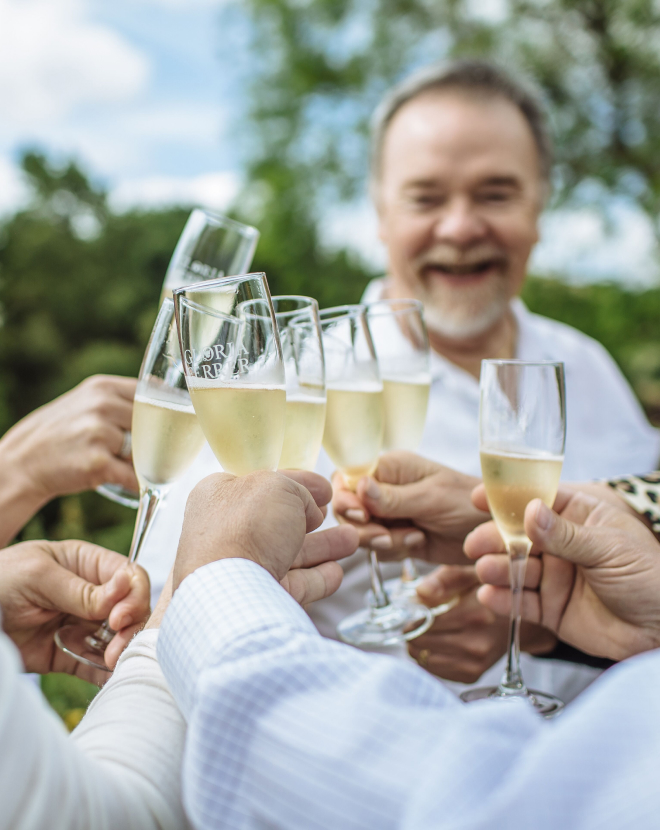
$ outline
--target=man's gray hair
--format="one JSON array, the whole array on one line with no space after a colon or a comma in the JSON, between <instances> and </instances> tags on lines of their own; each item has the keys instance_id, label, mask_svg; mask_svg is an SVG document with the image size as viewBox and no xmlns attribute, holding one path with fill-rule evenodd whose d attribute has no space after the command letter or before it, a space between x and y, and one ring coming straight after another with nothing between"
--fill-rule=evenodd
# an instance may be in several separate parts
<instances>
[{"instance_id":1,"label":"man's gray hair","mask_svg":"<svg viewBox=\"0 0 660 830\"><path fill-rule=\"evenodd\" d=\"M553 157L552 140L548 129L546 113L538 95L526 83L513 79L510 74L494 64L483 60L461 60L456 62L431 65L415 72L390 90L375 111L371 123L371 174L372 186L377 184L381 174L383 145L387 128L398 111L410 100L428 92L441 91L458 91L477 96L499 97L509 101L517 107L527 122L533 136L539 156L540 172L545 183L549 186Z\"/></svg>"}]
</instances>

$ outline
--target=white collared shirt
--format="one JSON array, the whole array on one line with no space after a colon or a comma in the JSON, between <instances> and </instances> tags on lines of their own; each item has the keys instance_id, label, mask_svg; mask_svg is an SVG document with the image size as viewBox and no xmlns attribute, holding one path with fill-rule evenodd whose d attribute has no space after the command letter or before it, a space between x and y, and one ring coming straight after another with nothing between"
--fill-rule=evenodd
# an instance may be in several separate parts
<instances>
[{"instance_id":1,"label":"white collared shirt","mask_svg":"<svg viewBox=\"0 0 660 830\"><path fill-rule=\"evenodd\" d=\"M174 595L161 627L157 652L165 676L188 725L182 780L184 804L195 829L302 830L518 830L635 830L657 826L660 813L660 697L660 650L628 661L611 670L555 721L543 721L526 702L485 701L462 706L439 681L412 663L364 652L320 637L304 612L264 569L248 560L230 559L208 564L185 579Z\"/></svg>"}]
</instances>

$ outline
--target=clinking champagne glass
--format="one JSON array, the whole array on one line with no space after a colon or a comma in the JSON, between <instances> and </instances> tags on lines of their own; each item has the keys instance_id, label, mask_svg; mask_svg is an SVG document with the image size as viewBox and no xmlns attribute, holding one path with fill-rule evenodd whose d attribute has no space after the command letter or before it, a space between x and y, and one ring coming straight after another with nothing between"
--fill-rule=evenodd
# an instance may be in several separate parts
<instances>
[{"instance_id":1,"label":"clinking champagne glass","mask_svg":"<svg viewBox=\"0 0 660 830\"><path fill-rule=\"evenodd\" d=\"M520 663L520 637L521 605L527 560L532 545L524 530L524 515L527 504L538 497L549 507L554 503L562 469L565 440L565 397L564 368L562 363L543 362L535 363L512 360L483 360L480 381L480 451L483 479L491 513L504 540L509 558L512 605L506 667L499 686L471 689L460 695L465 702L488 698L507 700L521 697L530 701L541 714L549 718L564 708L562 701L549 694L527 689L522 678Z\"/></svg>"},{"instance_id":2,"label":"clinking champagne glass","mask_svg":"<svg viewBox=\"0 0 660 830\"><path fill-rule=\"evenodd\" d=\"M235 274L243 274L249 270L259 238L259 230L207 210L195 209L191 213L176 246L167 270L161 296L161 302L166 297L171 297L174 289L185 285ZM138 508L138 500L134 494L119 485L105 484L97 488L97 492L126 506Z\"/></svg>"},{"instance_id":3,"label":"clinking champagne glass","mask_svg":"<svg viewBox=\"0 0 660 830\"><path fill-rule=\"evenodd\" d=\"M325 371L318 305L316 299L295 295L272 296L272 302L282 348L286 382L286 424L283 448L278 467L282 469L314 470L321 446L325 422L326 406ZM238 315L248 321L269 315L269 305L263 300L255 300L241 303L238 310Z\"/></svg>"},{"instance_id":4,"label":"clinking champagne glass","mask_svg":"<svg viewBox=\"0 0 660 830\"><path fill-rule=\"evenodd\" d=\"M168 298L160 308L143 361L139 376L132 417L133 461L140 488L140 502L128 562L133 564L139 556L163 496L169 488L192 464L204 444L204 436L196 418L186 386L174 317L174 304ZM55 633L55 640L59 648L83 663L108 671L104 661L104 652L114 633L106 620L100 627L96 624L73 624L62 627Z\"/></svg>"},{"instance_id":5,"label":"clinking champagne glass","mask_svg":"<svg viewBox=\"0 0 660 830\"><path fill-rule=\"evenodd\" d=\"M361 477L370 475L376 468L383 440L384 424L383 386L364 306L344 306L320 311L320 317L326 366L327 404L323 444L328 455L341 473L347 486L354 490ZM357 646L389 645L411 639L427 629L432 619L430 612L421 605L394 606L384 590L375 551L369 551L369 556L374 602L368 607L351 615L340 622L337 628L340 639Z\"/></svg>"},{"instance_id":6,"label":"clinking champagne glass","mask_svg":"<svg viewBox=\"0 0 660 830\"><path fill-rule=\"evenodd\" d=\"M383 449L416 451L422 438L428 405L431 381L430 366L430 347L423 315L423 307L420 301L412 299L387 299L367 304L367 317L378 359L384 392L385 426ZM389 580L385 583L386 591L391 598L416 599L416 587L420 579L413 558L404 559L401 579Z\"/></svg>"},{"instance_id":7,"label":"clinking champagne glass","mask_svg":"<svg viewBox=\"0 0 660 830\"><path fill-rule=\"evenodd\" d=\"M242 476L256 470L277 470L283 444L286 413L285 380L281 346L265 274L251 274L186 287L174 291L178 332L188 388L201 428L217 459L225 471ZM263 301L270 312L266 315L247 318L235 314L240 303L249 299ZM201 302L223 298L228 313L217 310Z\"/></svg>"}]
</instances>

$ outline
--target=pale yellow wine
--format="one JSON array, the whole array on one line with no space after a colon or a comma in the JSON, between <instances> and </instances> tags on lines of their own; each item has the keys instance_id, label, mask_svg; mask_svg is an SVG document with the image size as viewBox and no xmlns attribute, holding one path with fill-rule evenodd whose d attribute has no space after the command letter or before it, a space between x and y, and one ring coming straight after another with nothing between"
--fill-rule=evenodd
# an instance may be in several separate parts
<instances>
[{"instance_id":1,"label":"pale yellow wine","mask_svg":"<svg viewBox=\"0 0 660 830\"><path fill-rule=\"evenodd\" d=\"M279 469L285 469L314 470L320 449L323 436L326 412L326 403L324 398L300 395L287 395L286 402L286 423L284 440L281 457L278 465Z\"/></svg>"},{"instance_id":2,"label":"pale yellow wine","mask_svg":"<svg viewBox=\"0 0 660 830\"><path fill-rule=\"evenodd\" d=\"M327 393L326 419L323 437L323 445L330 458L344 476L348 487L354 488L361 477L372 473L376 467L379 453L382 447L384 424L383 392L379 383L372 387L366 386L359 389L348 387L328 386Z\"/></svg>"},{"instance_id":3,"label":"pale yellow wine","mask_svg":"<svg viewBox=\"0 0 660 830\"><path fill-rule=\"evenodd\" d=\"M282 449L285 424L286 394L284 388L232 384L224 386L206 385L198 379L189 389L192 402L203 432L215 455L224 470L237 475L243 475L256 470L276 470Z\"/></svg>"},{"instance_id":4,"label":"pale yellow wine","mask_svg":"<svg viewBox=\"0 0 660 830\"><path fill-rule=\"evenodd\" d=\"M487 452L480 452L483 479L490 509L499 530L506 544L515 543L529 544L524 528L524 514L527 503L536 498L540 498L550 508L555 500L560 478L563 461L563 457L551 455L536 457L514 454Z\"/></svg>"},{"instance_id":5,"label":"pale yellow wine","mask_svg":"<svg viewBox=\"0 0 660 830\"><path fill-rule=\"evenodd\" d=\"M404 450L415 451L421 441L425 423L430 389L430 379L424 381L383 378L383 391L385 414L385 422L383 450Z\"/></svg>"},{"instance_id":6,"label":"pale yellow wine","mask_svg":"<svg viewBox=\"0 0 660 830\"><path fill-rule=\"evenodd\" d=\"M135 399L132 420L132 451L134 467L141 487L170 484L183 474L196 458L204 443L204 437L191 404L153 399L138 395Z\"/></svg>"}]
</instances>

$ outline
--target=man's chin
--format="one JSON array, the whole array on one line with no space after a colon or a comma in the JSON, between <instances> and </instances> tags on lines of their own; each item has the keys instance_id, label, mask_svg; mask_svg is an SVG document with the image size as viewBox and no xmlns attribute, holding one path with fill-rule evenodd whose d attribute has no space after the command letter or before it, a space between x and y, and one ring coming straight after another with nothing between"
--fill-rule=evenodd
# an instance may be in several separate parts
<instances>
[{"instance_id":1,"label":"man's chin","mask_svg":"<svg viewBox=\"0 0 660 830\"><path fill-rule=\"evenodd\" d=\"M508 298L499 298L486 308L473 311L463 309L452 311L446 308L440 307L435 303L424 302L424 314L427 327L432 334L451 340L466 340L481 336L494 327L505 315L509 305Z\"/></svg>"}]
</instances>

